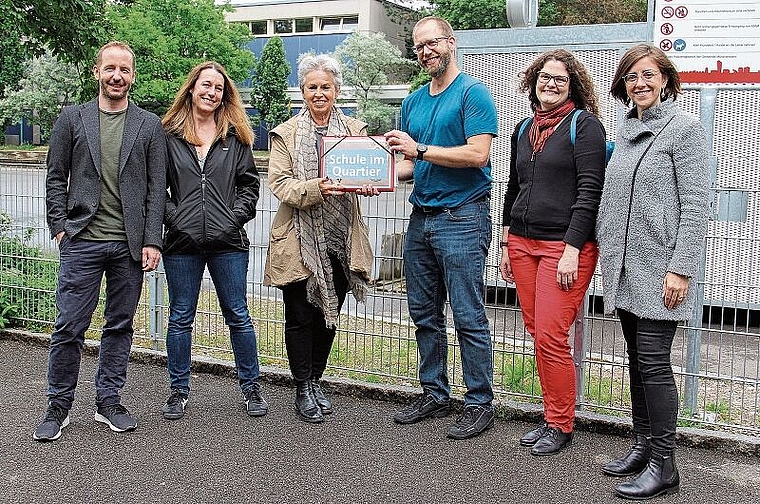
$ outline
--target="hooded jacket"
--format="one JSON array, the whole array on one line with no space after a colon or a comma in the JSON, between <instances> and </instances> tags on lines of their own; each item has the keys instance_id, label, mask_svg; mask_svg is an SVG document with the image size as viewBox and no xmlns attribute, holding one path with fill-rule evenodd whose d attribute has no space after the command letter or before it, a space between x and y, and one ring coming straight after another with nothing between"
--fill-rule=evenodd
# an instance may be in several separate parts
<instances>
[{"instance_id":1,"label":"hooded jacket","mask_svg":"<svg viewBox=\"0 0 760 504\"><path fill-rule=\"evenodd\" d=\"M184 139L171 134L167 134L168 154L167 185L168 189L164 222L165 227L164 254L203 252L221 252L235 250L248 250L249 242L244 225L255 216L260 186L259 174L255 166L250 146L239 141L233 130L226 138L215 140L208 151L203 170L196 155L195 148Z\"/></svg>"}]
</instances>

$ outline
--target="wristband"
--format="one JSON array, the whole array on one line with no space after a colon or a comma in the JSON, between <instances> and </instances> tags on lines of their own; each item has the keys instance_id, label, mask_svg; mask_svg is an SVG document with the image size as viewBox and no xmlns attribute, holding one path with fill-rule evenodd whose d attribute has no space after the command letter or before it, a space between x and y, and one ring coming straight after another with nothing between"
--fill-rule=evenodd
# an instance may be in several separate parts
<instances>
[{"instance_id":1,"label":"wristband","mask_svg":"<svg viewBox=\"0 0 760 504\"><path fill-rule=\"evenodd\" d=\"M501 244L500 242L501 247L506 247L508 246L508 242L506 241L501 241Z\"/></svg>"}]
</instances>

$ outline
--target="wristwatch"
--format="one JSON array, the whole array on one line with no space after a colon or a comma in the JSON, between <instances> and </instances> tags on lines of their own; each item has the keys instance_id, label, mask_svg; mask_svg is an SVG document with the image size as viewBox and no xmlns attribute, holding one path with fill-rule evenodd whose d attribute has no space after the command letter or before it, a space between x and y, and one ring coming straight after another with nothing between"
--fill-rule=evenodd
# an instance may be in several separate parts
<instances>
[{"instance_id":1,"label":"wristwatch","mask_svg":"<svg viewBox=\"0 0 760 504\"><path fill-rule=\"evenodd\" d=\"M417 160L423 160L423 157L428 148L427 144L419 143L417 145Z\"/></svg>"}]
</instances>

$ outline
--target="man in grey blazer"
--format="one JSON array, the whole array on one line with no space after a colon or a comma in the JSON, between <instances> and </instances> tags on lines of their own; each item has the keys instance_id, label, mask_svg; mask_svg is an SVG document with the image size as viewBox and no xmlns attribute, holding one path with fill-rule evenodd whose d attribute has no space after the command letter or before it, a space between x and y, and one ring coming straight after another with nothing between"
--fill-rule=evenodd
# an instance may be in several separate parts
<instances>
[{"instance_id":1,"label":"man in grey blazer","mask_svg":"<svg viewBox=\"0 0 760 504\"><path fill-rule=\"evenodd\" d=\"M111 42L99 49L93 73L99 84L99 96L91 102L64 108L52 131L47 162L46 204L48 226L60 249L60 269L56 299L58 311L50 346L48 370L48 407L32 438L40 441L55 441L67 425L78 379L84 336L98 302L103 274L106 279L105 321L101 337L99 362L95 378L97 420L118 433L136 429L136 421L121 403L120 392L126 381L127 364L133 335L133 319L140 298L144 272L157 268L161 256L166 164L166 142L159 118L129 102L128 91L135 78L134 52L125 43Z\"/></svg>"}]
</instances>

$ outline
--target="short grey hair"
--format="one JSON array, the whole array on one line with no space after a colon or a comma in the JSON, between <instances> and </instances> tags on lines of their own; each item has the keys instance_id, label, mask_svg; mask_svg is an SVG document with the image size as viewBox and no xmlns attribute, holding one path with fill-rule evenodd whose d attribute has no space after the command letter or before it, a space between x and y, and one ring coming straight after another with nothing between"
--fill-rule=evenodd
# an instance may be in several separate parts
<instances>
[{"instance_id":1,"label":"short grey hair","mask_svg":"<svg viewBox=\"0 0 760 504\"><path fill-rule=\"evenodd\" d=\"M323 71L332 74L337 92L342 86L342 74L339 62L332 56L325 54L304 53L298 58L298 82L299 88L304 91L305 81L308 74L314 71Z\"/></svg>"}]
</instances>

